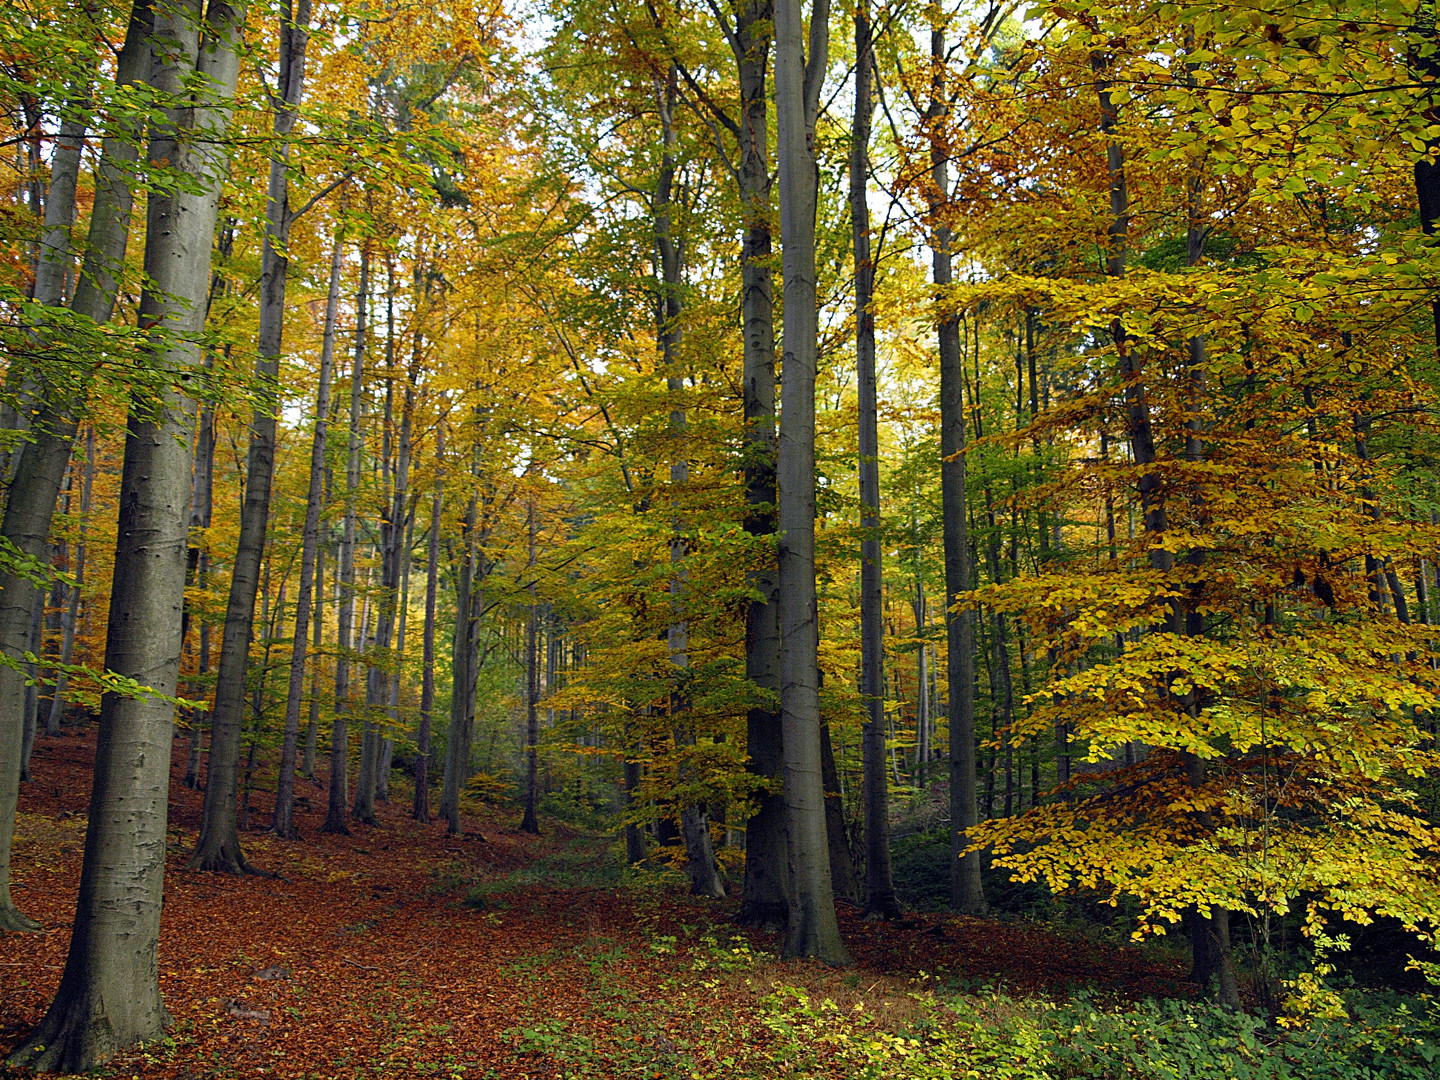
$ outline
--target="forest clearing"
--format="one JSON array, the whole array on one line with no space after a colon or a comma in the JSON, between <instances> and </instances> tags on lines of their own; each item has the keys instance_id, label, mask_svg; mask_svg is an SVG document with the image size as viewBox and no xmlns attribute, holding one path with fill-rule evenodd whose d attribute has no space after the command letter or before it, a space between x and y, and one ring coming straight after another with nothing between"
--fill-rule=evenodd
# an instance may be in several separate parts
<instances>
[{"instance_id":1,"label":"forest clearing","mask_svg":"<svg viewBox=\"0 0 1440 1080\"><path fill-rule=\"evenodd\" d=\"M1440 23L1434 0L845 0L9 0L0 19L0 1044L9 1073L167 1077L772 1077L1305 1080L1433 1077L1440 1060Z\"/></svg>"}]
</instances>

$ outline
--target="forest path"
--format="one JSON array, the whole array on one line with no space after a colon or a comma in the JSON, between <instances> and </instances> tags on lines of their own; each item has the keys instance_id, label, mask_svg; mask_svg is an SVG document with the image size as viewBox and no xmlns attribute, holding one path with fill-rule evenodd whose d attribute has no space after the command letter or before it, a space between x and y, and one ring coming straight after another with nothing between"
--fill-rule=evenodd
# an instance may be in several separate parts
<instances>
[{"instance_id":1,"label":"forest path","mask_svg":"<svg viewBox=\"0 0 1440 1080\"><path fill-rule=\"evenodd\" d=\"M763 1059L767 1032L759 1017L762 999L781 983L806 986L849 1007L902 1008L918 972L1053 992L1077 982L1100 983L1125 996L1174 992L1176 975L1133 950L1109 950L1032 927L920 915L897 925L864 924L846 911L841 923L860 967L847 972L778 963L764 953L779 942L735 930L723 910L658 887L601 887L619 871L606 840L550 823L538 839L517 831L518 816L498 810L468 821L463 839L410 820L407 797L382 807L380 827L357 827L349 837L321 835L325 792L302 781L297 819L305 840L291 843L254 831L244 838L251 862L278 877L231 877L183 870L198 824L201 795L182 787L185 743L177 738L170 813L170 850L160 952L162 990L176 1024L167 1042L116 1059L105 1075L195 1080L226 1077L558 1077L562 1075L689 1077L701 1054L717 1059L715 1017L724 1015L725 1039ZM22 790L15 864L17 902L47 928L43 935L0 935L0 1052L7 1051L38 1021L59 980L79 876L94 734L38 741L32 780Z\"/></svg>"}]
</instances>

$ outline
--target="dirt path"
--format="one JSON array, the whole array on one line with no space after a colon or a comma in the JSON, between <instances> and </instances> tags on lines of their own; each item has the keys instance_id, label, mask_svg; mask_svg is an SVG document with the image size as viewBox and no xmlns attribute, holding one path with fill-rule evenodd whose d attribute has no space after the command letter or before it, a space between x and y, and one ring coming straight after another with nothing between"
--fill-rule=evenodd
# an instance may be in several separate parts
<instances>
[{"instance_id":1,"label":"dirt path","mask_svg":"<svg viewBox=\"0 0 1440 1080\"><path fill-rule=\"evenodd\" d=\"M861 969L841 974L751 961L744 980L729 977L731 946L762 951L777 944L759 936L737 937L724 912L655 888L573 888L605 855L604 841L555 826L539 839L520 833L502 813L472 821L463 841L409 820L408 803L381 808L382 825L342 837L320 835L324 792L301 783L313 806L297 814L304 842L284 842L257 832L245 835L250 860L280 877L229 877L183 871L199 817L200 794L183 788L183 747L178 744L171 800L171 840L161 944L161 983L175 1026L167 1043L117 1059L107 1074L190 1080L225 1077L536 1077L558 1075L546 1064L552 1040L580 1040L582 1056L594 1044L596 1076L611 1074L616 1047L625 1047L639 1075L670 1075L643 1062L666 1059L703 1018L696 1009L719 1006L735 1017L737 1040L764 1039L745 1017L774 977L903 996L905 980L919 970L1042 990L1099 979L1129 994L1173 991L1175 975L1134 953L1099 950L1028 928L982 921L915 917L898 927L842 922ZM8 1051L40 1017L60 978L79 874L93 738L41 740L35 754L35 779L24 787L14 863L17 903L47 927L43 935L0 935L0 1051ZM479 908L461 902L476 884L488 896ZM676 1000L687 978L697 1001Z\"/></svg>"}]
</instances>

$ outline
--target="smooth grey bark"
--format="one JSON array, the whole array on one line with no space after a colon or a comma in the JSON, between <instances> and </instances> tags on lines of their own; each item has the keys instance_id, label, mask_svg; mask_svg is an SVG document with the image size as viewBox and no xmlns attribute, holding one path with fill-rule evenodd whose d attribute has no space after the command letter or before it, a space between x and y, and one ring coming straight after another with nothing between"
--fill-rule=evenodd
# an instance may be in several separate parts
<instances>
[{"instance_id":1,"label":"smooth grey bark","mask_svg":"<svg viewBox=\"0 0 1440 1080\"><path fill-rule=\"evenodd\" d=\"M79 608L83 591L87 553L86 536L91 506L95 468L95 432L93 425L87 429L86 440L85 465L82 475L74 574L75 584L70 588L61 628L60 668L57 675L45 732L51 736L58 735L65 710L64 695L68 682L67 667L72 663Z\"/></svg>"},{"instance_id":2,"label":"smooth grey bark","mask_svg":"<svg viewBox=\"0 0 1440 1080\"><path fill-rule=\"evenodd\" d=\"M950 856L950 902L953 909L972 915L986 912L979 852L961 856L968 843L965 831L978 824L977 785L977 755L974 724L974 620L970 610L950 611L955 596L972 588L966 497L965 424L958 316L946 315L939 320L937 331L940 370L941 466L944 565L946 588L947 665L950 695L947 710L949 745ZM950 229L938 224L931 235L933 281L939 290L953 283ZM945 53L944 30L936 27L931 34L931 56L937 72L930 111L935 122L947 111L943 67ZM931 210L936 211L948 198L948 162L943 144L931 141Z\"/></svg>"},{"instance_id":3,"label":"smooth grey bark","mask_svg":"<svg viewBox=\"0 0 1440 1080\"><path fill-rule=\"evenodd\" d=\"M348 835L348 755L350 699L350 666L355 598L355 552L362 441L362 418L370 249L368 241L362 245L356 303L356 326L351 377L346 480L346 505L338 562L338 587L339 595L334 714L329 755L328 810L322 832Z\"/></svg>"},{"instance_id":4,"label":"smooth grey bark","mask_svg":"<svg viewBox=\"0 0 1440 1080\"><path fill-rule=\"evenodd\" d=\"M176 691L181 651L191 471L188 437L193 425L193 399L182 392L197 380L216 211L226 160L223 138L236 82L243 9L212 0L203 25L199 0L187 0L155 14L155 37L170 43L154 67L155 88L178 103L151 133L150 160L168 159L198 182L150 192L140 325L151 329L146 365L170 377L131 404L120 489L118 529L105 667L172 698ZM168 1021L158 987L158 951L174 707L166 698L105 694L102 704L84 858L69 953L60 986L45 1018L9 1061L39 1071L87 1072L115 1052L160 1036Z\"/></svg>"},{"instance_id":5,"label":"smooth grey bark","mask_svg":"<svg viewBox=\"0 0 1440 1080\"><path fill-rule=\"evenodd\" d=\"M866 711L863 739L865 890L863 910L867 918L894 918L901 914L891 868L883 681L884 649L883 641L882 568L875 322L872 304L876 271L872 259L868 200L869 144L871 132L874 56L868 0L858 0L854 17L856 52L855 96L850 159L850 205L852 220L855 291L858 412L858 466L861 513L861 695Z\"/></svg>"},{"instance_id":6,"label":"smooth grey bark","mask_svg":"<svg viewBox=\"0 0 1440 1080\"><path fill-rule=\"evenodd\" d=\"M815 127L821 89L828 60L828 0L815 0L811 13L808 62L800 0L776 0L774 21L778 175L783 251L784 299L782 393L778 452L779 608L781 631L781 705L788 857L791 893L783 955L814 958L837 965L851 962L838 930L830 872L824 794L819 706L818 619L815 567L815 387L818 347L818 325L815 229L818 189Z\"/></svg>"},{"instance_id":7,"label":"smooth grey bark","mask_svg":"<svg viewBox=\"0 0 1440 1080\"><path fill-rule=\"evenodd\" d=\"M63 119L52 152L50 171L51 177L44 205L44 226L35 274L33 298L40 304L56 307L63 302L65 282L72 269L73 252L71 235L76 216L76 194L87 125L82 117L70 116Z\"/></svg>"},{"instance_id":8,"label":"smooth grey bark","mask_svg":"<svg viewBox=\"0 0 1440 1080\"><path fill-rule=\"evenodd\" d=\"M743 387L745 430L746 531L768 550L775 532L776 452L773 284L770 262L772 249L767 82L773 0L748 0L737 12L732 27L714 3L712 9L724 28L736 62L739 93L738 119L734 126L738 153L736 173L745 226L741 256L742 290ZM749 584L759 598L746 605L746 674L766 700L747 712L747 769L768 782L757 794L756 810L747 821L743 897L736 921L774 931L784 928L787 919L788 867L785 836L782 733L778 708L779 678L778 566L772 554L749 575Z\"/></svg>"},{"instance_id":9,"label":"smooth grey bark","mask_svg":"<svg viewBox=\"0 0 1440 1080\"><path fill-rule=\"evenodd\" d=\"M39 174L33 171L39 160L32 157L31 208L42 210L41 237L36 253L31 297L39 304L52 307L63 305L66 281L73 268L72 232L76 215L76 194L86 130L85 113L89 108L90 86L76 86L76 99L69 102L51 153L50 181L41 206L39 200ZM10 392L0 406L0 427L29 431L32 421L31 412L37 402L48 399L36 380L41 376L22 355L10 356L7 374L7 389L16 393L19 408L12 404ZM12 451L0 451L0 476L11 477L20 467L28 448L23 441ZM149 72L143 72L134 77L145 78ZM94 59L90 60L92 79ZM33 153L34 141L28 141Z\"/></svg>"},{"instance_id":10,"label":"smooth grey bark","mask_svg":"<svg viewBox=\"0 0 1440 1080\"><path fill-rule=\"evenodd\" d=\"M437 427L435 452L436 460L436 479L432 502L427 553L425 613L422 635L422 684L414 778L415 787L412 817L427 824L431 819L428 788L431 745L431 730L434 701L435 623L438 586L439 553L444 491L444 450L445 427L443 421Z\"/></svg>"},{"instance_id":11,"label":"smooth grey bark","mask_svg":"<svg viewBox=\"0 0 1440 1080\"><path fill-rule=\"evenodd\" d=\"M281 837L294 837L296 833L293 821L295 777L300 717L317 558L320 544L320 523L333 360L343 252L343 228L337 228L332 250L316 404L305 521L303 526L301 564L297 595L280 768L278 779L273 830Z\"/></svg>"},{"instance_id":12,"label":"smooth grey bark","mask_svg":"<svg viewBox=\"0 0 1440 1080\"><path fill-rule=\"evenodd\" d=\"M139 130L133 127L104 141L84 259L71 310L101 326L112 316L128 239L133 200L130 178L138 153ZM76 429L75 415L83 403L75 395L58 393L48 398L35 425L35 439L11 485L0 532L23 553L44 562L56 504ZM33 929L36 925L16 910L10 895L9 870L24 739L25 679L19 668L0 664L0 929ZM30 628L37 589L27 578L0 574L0 650L14 663L30 649ZM134 6L116 71L117 86L150 78L152 14L147 0Z\"/></svg>"},{"instance_id":13,"label":"smooth grey bark","mask_svg":"<svg viewBox=\"0 0 1440 1080\"><path fill-rule=\"evenodd\" d=\"M288 141L302 92L311 0L299 0L293 8L288 4L281 22L278 91L272 95L273 129L279 145L271 157L261 275L256 374L257 405L251 422L240 530L233 566L219 661L212 723L210 758L199 839L189 863L191 869L238 873L249 870L239 839L236 798L241 732L244 716L246 678L273 481L278 402L278 378L283 329L291 215L288 194Z\"/></svg>"}]
</instances>

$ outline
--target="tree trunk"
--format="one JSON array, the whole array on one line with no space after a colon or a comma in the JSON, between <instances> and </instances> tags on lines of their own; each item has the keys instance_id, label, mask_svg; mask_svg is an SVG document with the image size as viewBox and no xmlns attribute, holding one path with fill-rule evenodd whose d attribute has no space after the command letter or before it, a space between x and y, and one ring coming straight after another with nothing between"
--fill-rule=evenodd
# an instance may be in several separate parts
<instances>
[{"instance_id":1,"label":"tree trunk","mask_svg":"<svg viewBox=\"0 0 1440 1080\"><path fill-rule=\"evenodd\" d=\"M859 884L854 857L845 820L843 802L829 726L821 724L822 777L825 793L825 811L827 842L832 892L834 898L855 904L859 897Z\"/></svg>"},{"instance_id":2,"label":"tree trunk","mask_svg":"<svg viewBox=\"0 0 1440 1080\"><path fill-rule=\"evenodd\" d=\"M87 1072L117 1051L160 1037L167 1022L158 985L158 953L174 706L164 699L107 694L103 697L83 866L69 953L60 986L44 1020L9 1060L38 1071ZM150 192L140 326L152 328L147 364L185 384L197 375L208 268L225 157L223 137L238 72L237 48L244 10L212 1L201 44L199 0L156 13L154 34L168 45L153 77L161 94L178 94L195 68L203 76L195 105L172 114L152 132L148 159L170 161L197 182ZM156 397L134 402L127 428L105 665L108 669L174 697L181 651L191 470L188 437L194 421L190 404L166 379Z\"/></svg>"},{"instance_id":3,"label":"tree trunk","mask_svg":"<svg viewBox=\"0 0 1440 1080\"><path fill-rule=\"evenodd\" d=\"M481 433L477 423L472 448L472 485L462 532L466 547L458 578L456 596L456 622L452 643L452 694L450 723L447 733L447 750L440 811L446 822L448 836L460 833L459 797L468 775L474 710L473 694L477 679L478 608L476 599L479 556L477 541L477 511L478 467Z\"/></svg>"},{"instance_id":4,"label":"tree trunk","mask_svg":"<svg viewBox=\"0 0 1440 1080\"><path fill-rule=\"evenodd\" d=\"M867 195L874 63L868 0L859 0L855 8L856 76L850 164L850 205L852 220L855 290L859 449L858 463L861 524L861 695L866 712L863 740L865 855L866 881L864 911L866 918L895 918L900 912L891 869L883 687L883 635L880 491L874 313L871 309L874 280Z\"/></svg>"},{"instance_id":5,"label":"tree trunk","mask_svg":"<svg viewBox=\"0 0 1440 1080\"><path fill-rule=\"evenodd\" d=\"M381 591L376 607L375 654L382 658L389 652L396 625L402 558L408 554L405 548L408 488L415 389L419 373L417 364L412 364L404 395L391 502L381 523ZM379 793L383 764L382 726L374 721L390 704L391 676L385 659L371 665L367 677L367 715L368 747L363 746L352 818L366 824L376 824L375 803Z\"/></svg>"},{"instance_id":6,"label":"tree trunk","mask_svg":"<svg viewBox=\"0 0 1440 1080\"><path fill-rule=\"evenodd\" d=\"M529 602L525 634L526 664L526 687L525 804L521 827L523 831L538 835L538 743L539 739L538 712L539 680L537 643L538 631L538 611L535 575L537 526L533 492L529 498L527 520L528 542L528 560L527 565Z\"/></svg>"},{"instance_id":7,"label":"tree trunk","mask_svg":"<svg viewBox=\"0 0 1440 1080\"><path fill-rule=\"evenodd\" d=\"M104 141L82 273L71 309L100 326L109 321L114 308L118 275L123 265L133 202L130 178L141 132L131 129L129 139L120 135ZM40 411L35 442L10 488L0 533L21 551L38 559L44 556L60 488L76 428L74 417L83 402L58 394ZM0 664L0 929L33 929L36 925L16 910L10 897L9 868L24 739L24 679L15 668ZM29 634L36 587L26 578L0 574L0 649L12 658L22 656L30 647ZM116 85L125 86L150 76L152 15L148 3L140 2L132 11L124 46L117 62Z\"/></svg>"},{"instance_id":8,"label":"tree trunk","mask_svg":"<svg viewBox=\"0 0 1440 1080\"><path fill-rule=\"evenodd\" d=\"M399 730L400 720L399 710L405 649L409 595L410 556L413 549L413 515L405 525L404 543L400 553L401 576L398 613L396 620L395 670L389 690L388 728L382 743L376 789L377 801L388 802L395 736Z\"/></svg>"},{"instance_id":9,"label":"tree trunk","mask_svg":"<svg viewBox=\"0 0 1440 1080\"><path fill-rule=\"evenodd\" d=\"M971 563L966 502L965 423L958 317L948 314L940 318L937 331L940 368L941 473L947 645L950 815L950 902L953 909L969 914L985 913L979 852L960 856L968 844L966 831L978 823L976 743L974 725L974 636L972 612L949 610L956 596L971 589ZM951 230L936 224L931 235L933 278L938 290L952 284ZM931 33L931 56L936 72L930 115L937 123L946 110L944 30L936 27ZM949 200L948 162L943 144L933 140L931 150L932 214Z\"/></svg>"},{"instance_id":10,"label":"tree trunk","mask_svg":"<svg viewBox=\"0 0 1440 1080\"><path fill-rule=\"evenodd\" d=\"M281 837L293 838L297 835L293 822L295 771L301 703L303 694L307 643L316 565L320 542L320 521L335 335L343 252L343 230L338 227L333 244L316 403L306 514L303 530L300 576L297 596L281 758L273 830Z\"/></svg>"},{"instance_id":11,"label":"tree trunk","mask_svg":"<svg viewBox=\"0 0 1440 1080\"><path fill-rule=\"evenodd\" d=\"M784 355L778 468L779 598L781 633L781 700L784 776L791 896L784 950L786 957L811 957L836 965L850 963L836 920L827 845L818 691L818 621L815 567L815 385L818 345L815 244L818 173L814 136L820 89L828 59L828 0L816 0L812 10L808 64L799 0L777 0L775 7L777 142L784 272Z\"/></svg>"},{"instance_id":12,"label":"tree trunk","mask_svg":"<svg viewBox=\"0 0 1440 1080\"><path fill-rule=\"evenodd\" d=\"M739 81L738 167L739 189L746 229L741 253L742 289L743 385L746 447L744 461L747 508L744 526L764 554L757 568L749 573L749 585L761 598L746 605L746 673L762 700L747 712L747 769L768 782L757 793L757 809L747 822L743 895L737 921L771 931L781 930L787 922L788 867L785 836L782 736L779 709L779 642L777 565L769 547L775 531L776 476L774 333L770 180L766 78L774 0L749 0L739 12L731 37Z\"/></svg>"},{"instance_id":13,"label":"tree trunk","mask_svg":"<svg viewBox=\"0 0 1440 1080\"><path fill-rule=\"evenodd\" d=\"M328 810L322 832L348 834L348 720L350 709L350 659L355 598L355 572L354 563L362 441L362 418L370 249L368 241L362 245L356 304L356 326L351 380L346 483L346 507L338 563L339 606L338 611L334 715L330 748Z\"/></svg>"},{"instance_id":14,"label":"tree trunk","mask_svg":"<svg viewBox=\"0 0 1440 1080\"><path fill-rule=\"evenodd\" d=\"M675 398L685 389L678 354L681 341L683 270L681 247L675 236L673 195L678 145L673 115L678 96L678 65L672 61L656 94L661 125L662 153L653 205L656 250L660 276L656 307L658 344L672 402L669 421L672 450L670 477L672 503L689 480L689 468L684 449L686 410ZM725 894L716 866L707 813L702 805L688 805L681 808L681 830L687 853L686 871L691 881L691 894L722 899ZM669 658L680 684L688 667L688 624L684 617L686 582L684 563L687 547L680 515L672 513L670 604L673 618L666 635ZM678 689L670 694L671 723L677 749L694 744L695 736L684 716L687 710L684 692ZM681 768L680 779L687 780L687 770Z\"/></svg>"},{"instance_id":15,"label":"tree trunk","mask_svg":"<svg viewBox=\"0 0 1440 1080\"><path fill-rule=\"evenodd\" d=\"M191 544L188 556L194 568L194 583L200 592L209 593L209 543L197 543L196 531L209 530L213 517L214 455L216 436L214 407L208 392L201 400L198 420L190 518ZM200 790L201 747L204 725L204 709L191 709L189 749L184 785L191 790ZM200 620L197 674L202 680L209 674L211 655L211 627L208 615ZM221 257L226 258L232 249L233 229L221 228ZM212 275L211 302L223 288L223 280L218 272ZM204 361L207 377L213 373L214 357L208 351ZM209 688L202 685L200 696L209 697Z\"/></svg>"},{"instance_id":16,"label":"tree trunk","mask_svg":"<svg viewBox=\"0 0 1440 1080\"><path fill-rule=\"evenodd\" d=\"M278 91L272 97L273 127L279 146L271 158L260 288L260 305L256 376L261 389L251 425L240 533L233 565L219 664L212 725L210 760L199 839L188 866L192 869L239 873L249 869L239 841L236 818L236 774L256 595L265 542L274 469L279 366L284 320L290 220L288 193L288 140L302 92L311 0L299 0L292 10L289 5L281 22Z\"/></svg>"},{"instance_id":17,"label":"tree trunk","mask_svg":"<svg viewBox=\"0 0 1440 1080\"><path fill-rule=\"evenodd\" d=\"M428 791L431 744L431 717L434 701L435 624L438 579L440 532L442 525L444 470L444 444L445 428L442 420L436 432L436 482L433 496L428 544L425 611L422 645L422 686L414 779L415 785L413 816L416 820L427 823L431 820Z\"/></svg>"},{"instance_id":18,"label":"tree trunk","mask_svg":"<svg viewBox=\"0 0 1440 1080\"><path fill-rule=\"evenodd\" d=\"M72 662L79 608L83 591L87 550L85 539L91 506L95 465L95 432L92 424L86 433L86 461L81 483L80 512L75 561L75 585L70 589L61 629L62 636L60 663L46 727L46 735L58 735L65 710L64 696L68 682L67 668Z\"/></svg>"},{"instance_id":19,"label":"tree trunk","mask_svg":"<svg viewBox=\"0 0 1440 1080\"><path fill-rule=\"evenodd\" d=\"M39 703L37 679L39 675L38 662L28 662L25 666L28 678L24 691L21 752L20 763L20 780L29 781L29 763L37 727ZM39 652L43 639L43 617L45 605L45 596L42 590L34 588L28 637L32 654Z\"/></svg>"}]
</instances>

